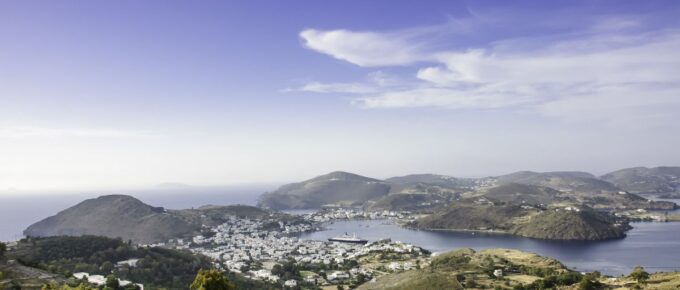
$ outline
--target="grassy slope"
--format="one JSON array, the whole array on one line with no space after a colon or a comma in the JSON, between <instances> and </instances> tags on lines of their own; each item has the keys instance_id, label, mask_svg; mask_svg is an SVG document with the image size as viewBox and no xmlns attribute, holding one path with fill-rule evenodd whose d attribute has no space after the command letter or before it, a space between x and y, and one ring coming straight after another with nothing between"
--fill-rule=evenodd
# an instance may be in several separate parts
<instances>
[{"instance_id":1,"label":"grassy slope","mask_svg":"<svg viewBox=\"0 0 680 290\"><path fill-rule=\"evenodd\" d=\"M462 249L441 254L433 258L430 266L419 270L412 270L388 275L381 277L375 282L369 282L358 288L362 290L383 289L389 290L406 289L464 289L457 277L467 280L474 280L477 285L483 285L487 288L499 287L509 289L520 283L512 279L498 279L490 278L486 270L491 269L504 269L508 275L521 275L526 280L537 280L542 278L535 273L563 273L568 271L563 265L554 259L542 257L534 254L508 249L491 249L477 252L471 249Z\"/></svg>"}]
</instances>

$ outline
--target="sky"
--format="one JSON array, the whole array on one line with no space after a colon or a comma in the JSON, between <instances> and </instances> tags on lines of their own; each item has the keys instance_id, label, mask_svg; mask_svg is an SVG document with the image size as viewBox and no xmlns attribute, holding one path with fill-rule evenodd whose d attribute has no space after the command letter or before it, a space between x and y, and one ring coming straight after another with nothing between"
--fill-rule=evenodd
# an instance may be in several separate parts
<instances>
[{"instance_id":1,"label":"sky","mask_svg":"<svg viewBox=\"0 0 680 290\"><path fill-rule=\"evenodd\" d=\"M521 170L545 171L578 170L598 174L633 166L680 165L680 7L677 1L200 1L9 1L0 1L0 194L40 190L55 191L106 188L142 188L171 183L205 186L292 182L339 170L380 178L416 173L434 173L465 177L499 175Z\"/></svg>"}]
</instances>

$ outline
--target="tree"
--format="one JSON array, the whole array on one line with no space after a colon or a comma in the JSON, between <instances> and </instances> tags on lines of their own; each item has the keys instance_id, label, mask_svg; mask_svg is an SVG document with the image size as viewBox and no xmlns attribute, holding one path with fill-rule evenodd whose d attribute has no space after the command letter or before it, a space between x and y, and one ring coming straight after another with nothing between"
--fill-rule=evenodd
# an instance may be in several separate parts
<instances>
[{"instance_id":1,"label":"tree","mask_svg":"<svg viewBox=\"0 0 680 290\"><path fill-rule=\"evenodd\" d=\"M648 272L646 272L642 266L636 266L629 276L630 277L636 280L638 284L640 284L644 283L648 280L650 276Z\"/></svg>"},{"instance_id":2,"label":"tree","mask_svg":"<svg viewBox=\"0 0 680 290\"><path fill-rule=\"evenodd\" d=\"M16 290L21 290L22 288L21 286L17 281L13 280L10 283L10 287L7 289Z\"/></svg>"},{"instance_id":3,"label":"tree","mask_svg":"<svg viewBox=\"0 0 680 290\"><path fill-rule=\"evenodd\" d=\"M595 282L592 280L587 276L583 276L582 280L579 282L577 290L596 290L601 288L598 282Z\"/></svg>"},{"instance_id":4,"label":"tree","mask_svg":"<svg viewBox=\"0 0 680 290\"><path fill-rule=\"evenodd\" d=\"M222 273L215 269L206 270L200 269L194 281L189 288L192 290L235 290L235 286L231 283L228 280Z\"/></svg>"},{"instance_id":5,"label":"tree","mask_svg":"<svg viewBox=\"0 0 680 290\"><path fill-rule=\"evenodd\" d=\"M7 248L6 244L5 244L1 242L0 243L0 258L3 257L4 253L6 252Z\"/></svg>"},{"instance_id":6,"label":"tree","mask_svg":"<svg viewBox=\"0 0 680 290\"><path fill-rule=\"evenodd\" d=\"M108 275L106 281L106 288L117 290L120 288L120 284L118 279L114 276L112 275Z\"/></svg>"},{"instance_id":7,"label":"tree","mask_svg":"<svg viewBox=\"0 0 680 290\"><path fill-rule=\"evenodd\" d=\"M476 288L477 286L477 284L475 280L471 278L467 279L466 278L465 287L466 288Z\"/></svg>"},{"instance_id":8,"label":"tree","mask_svg":"<svg viewBox=\"0 0 680 290\"><path fill-rule=\"evenodd\" d=\"M283 267L279 264L275 264L272 268L271 272L273 275L282 276L283 274Z\"/></svg>"},{"instance_id":9,"label":"tree","mask_svg":"<svg viewBox=\"0 0 680 290\"><path fill-rule=\"evenodd\" d=\"M105 261L101 266L100 268L103 273L111 273L114 269L115 267L113 263L109 261Z\"/></svg>"},{"instance_id":10,"label":"tree","mask_svg":"<svg viewBox=\"0 0 680 290\"><path fill-rule=\"evenodd\" d=\"M367 280L366 276L362 273L358 273L356 276L356 281L357 285L359 285L363 284Z\"/></svg>"}]
</instances>

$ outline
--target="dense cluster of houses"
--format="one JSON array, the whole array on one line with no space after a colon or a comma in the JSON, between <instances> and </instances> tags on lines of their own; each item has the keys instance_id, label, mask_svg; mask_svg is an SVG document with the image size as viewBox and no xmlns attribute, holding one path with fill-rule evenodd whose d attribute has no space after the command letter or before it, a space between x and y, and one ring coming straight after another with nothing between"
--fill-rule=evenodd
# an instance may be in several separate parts
<instances>
[{"instance_id":1,"label":"dense cluster of houses","mask_svg":"<svg viewBox=\"0 0 680 290\"><path fill-rule=\"evenodd\" d=\"M315 229L309 224L287 224L281 221L277 227L266 226L271 222L255 219L233 217L217 227L211 228L209 232L194 237L190 242L174 241L177 248L185 248L212 258L216 266L230 271L242 273L253 279L281 283L285 286L293 287L301 282L320 284L343 282L360 274L366 277L373 277L373 269L364 268L359 265L351 269L330 271L323 278L317 273L305 277L303 281L288 280L283 282L280 277L272 273L271 268L277 262L292 260L299 264L339 265L352 260L357 260L362 256L375 252L406 253L417 255L427 255L427 252L420 248L409 244L384 240L363 245L357 244L299 239L292 234ZM335 210L325 213L324 218L340 216L352 218L366 214L353 210ZM413 267L412 262L394 262L385 264L385 268L394 271L407 270ZM376 215L368 214L376 218L397 217L401 214L391 212L383 212ZM314 220L311 214L310 219Z\"/></svg>"},{"instance_id":2,"label":"dense cluster of houses","mask_svg":"<svg viewBox=\"0 0 680 290\"><path fill-rule=\"evenodd\" d=\"M364 211L359 209L343 208L327 208L323 210L310 214L304 215L304 219L313 222L321 223L336 220L366 219L390 219L394 218L401 219L405 219L409 218L409 212L405 211L390 211L386 210L382 211Z\"/></svg>"}]
</instances>

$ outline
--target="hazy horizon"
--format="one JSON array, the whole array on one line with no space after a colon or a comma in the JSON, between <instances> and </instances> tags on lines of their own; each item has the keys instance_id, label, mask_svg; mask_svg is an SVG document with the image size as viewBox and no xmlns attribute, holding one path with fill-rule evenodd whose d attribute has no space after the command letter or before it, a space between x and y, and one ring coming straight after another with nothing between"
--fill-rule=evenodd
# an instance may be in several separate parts
<instances>
[{"instance_id":1,"label":"hazy horizon","mask_svg":"<svg viewBox=\"0 0 680 290\"><path fill-rule=\"evenodd\" d=\"M268 191L272 191L284 185L303 181L333 172L340 171L361 175L367 177L383 180L394 177L423 174L430 174L448 176L458 178L479 178L492 177L524 171L541 172L557 172L574 171L590 173L596 176L600 176L621 169L625 169L637 167L645 167L649 168L674 166L672 165L660 165L656 166L631 166L600 172L593 172L581 170L559 170L541 171L525 169L497 174L490 174L474 176L464 175L455 175L443 174L435 172L410 172L402 174L387 176L372 176L359 173L355 171L339 170L335 170L301 178L302 179L274 182L223 184L199 185L188 184L177 182L166 182L152 186L122 187L77 188L45 189L41 189L25 190L17 188L7 189L4 193L9 196L16 194L27 194L35 196L50 194L83 195L93 195L124 194L155 193L168 192L175 193L185 191L216 190L222 190L237 191L240 189L250 190L255 189L262 189L261 193ZM0 189L0 196L4 192Z\"/></svg>"},{"instance_id":2,"label":"hazy horizon","mask_svg":"<svg viewBox=\"0 0 680 290\"><path fill-rule=\"evenodd\" d=\"M180 183L199 187L289 183L340 170L377 178L419 173L431 173L461 177L485 177L520 171L585 171L598 175L627 167L680 166L680 17L680 5L673 1L572 1L566 2L506 1L389 1L297 2L207 1L199 3L176 1L54 2L4 1L0 3L0 159L0 194L153 188L162 183Z\"/></svg>"}]
</instances>

